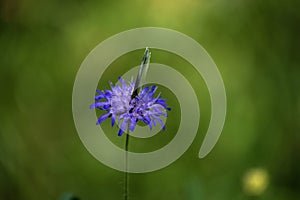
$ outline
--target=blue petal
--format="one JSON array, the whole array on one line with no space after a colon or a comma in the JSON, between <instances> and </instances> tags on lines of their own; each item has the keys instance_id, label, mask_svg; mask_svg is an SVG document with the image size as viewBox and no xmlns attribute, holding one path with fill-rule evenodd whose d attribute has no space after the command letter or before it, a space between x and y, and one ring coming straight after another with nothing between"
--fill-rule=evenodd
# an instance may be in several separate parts
<instances>
[{"instance_id":1,"label":"blue petal","mask_svg":"<svg viewBox=\"0 0 300 200\"><path fill-rule=\"evenodd\" d=\"M168 117L168 114L166 113L161 112L159 113L158 114L158 115L166 117Z\"/></svg>"},{"instance_id":2,"label":"blue petal","mask_svg":"<svg viewBox=\"0 0 300 200\"><path fill-rule=\"evenodd\" d=\"M121 83L123 86L127 84L126 83L125 80L121 77L118 78Z\"/></svg>"},{"instance_id":3,"label":"blue petal","mask_svg":"<svg viewBox=\"0 0 300 200\"><path fill-rule=\"evenodd\" d=\"M145 116L145 119L149 122L147 123L151 123L151 118L149 116Z\"/></svg>"},{"instance_id":4,"label":"blue petal","mask_svg":"<svg viewBox=\"0 0 300 200\"><path fill-rule=\"evenodd\" d=\"M96 97L93 99L98 100L105 98L105 95L101 94L96 96L94 96Z\"/></svg>"},{"instance_id":5,"label":"blue petal","mask_svg":"<svg viewBox=\"0 0 300 200\"><path fill-rule=\"evenodd\" d=\"M141 116L139 115L137 116L138 120L144 121L144 118Z\"/></svg>"},{"instance_id":6,"label":"blue petal","mask_svg":"<svg viewBox=\"0 0 300 200\"><path fill-rule=\"evenodd\" d=\"M149 89L149 87L147 85L143 90L142 92L147 93Z\"/></svg>"},{"instance_id":7,"label":"blue petal","mask_svg":"<svg viewBox=\"0 0 300 200\"><path fill-rule=\"evenodd\" d=\"M166 108L167 106L167 105L164 99L159 99L155 101L157 102L155 103L157 103L161 105Z\"/></svg>"},{"instance_id":8,"label":"blue petal","mask_svg":"<svg viewBox=\"0 0 300 200\"><path fill-rule=\"evenodd\" d=\"M109 97L111 97L112 93L113 92L109 90L105 90L105 94L106 98Z\"/></svg>"},{"instance_id":9,"label":"blue petal","mask_svg":"<svg viewBox=\"0 0 300 200\"><path fill-rule=\"evenodd\" d=\"M142 121L147 125L149 125L149 122L144 118L142 118Z\"/></svg>"},{"instance_id":10,"label":"blue petal","mask_svg":"<svg viewBox=\"0 0 300 200\"><path fill-rule=\"evenodd\" d=\"M151 92L150 90L149 95L151 95L152 96L155 92L157 88L158 87L154 85L154 86L151 87Z\"/></svg>"},{"instance_id":11,"label":"blue petal","mask_svg":"<svg viewBox=\"0 0 300 200\"><path fill-rule=\"evenodd\" d=\"M155 120L156 120L161 124L163 132L165 130L165 126L163 122L160 118L155 118Z\"/></svg>"},{"instance_id":12,"label":"blue petal","mask_svg":"<svg viewBox=\"0 0 300 200\"><path fill-rule=\"evenodd\" d=\"M119 129L118 136L122 136L123 132L123 130L121 129Z\"/></svg>"},{"instance_id":13,"label":"blue petal","mask_svg":"<svg viewBox=\"0 0 300 200\"><path fill-rule=\"evenodd\" d=\"M90 109L92 109L104 106L110 103L108 102L97 102L93 104L90 106Z\"/></svg>"},{"instance_id":14,"label":"blue petal","mask_svg":"<svg viewBox=\"0 0 300 200\"><path fill-rule=\"evenodd\" d=\"M152 123L151 122L148 124L151 132L152 129Z\"/></svg>"},{"instance_id":15,"label":"blue petal","mask_svg":"<svg viewBox=\"0 0 300 200\"><path fill-rule=\"evenodd\" d=\"M103 115L98 119L98 120L96 124L97 125L99 125L101 123L111 115L111 113L107 113Z\"/></svg>"},{"instance_id":16,"label":"blue petal","mask_svg":"<svg viewBox=\"0 0 300 200\"><path fill-rule=\"evenodd\" d=\"M148 116L145 117L145 118L148 122L147 126L148 124L151 131L152 129L152 125L151 118Z\"/></svg>"},{"instance_id":17,"label":"blue petal","mask_svg":"<svg viewBox=\"0 0 300 200\"><path fill-rule=\"evenodd\" d=\"M134 131L136 124L136 120L134 119L132 119L130 124L129 129L130 131Z\"/></svg>"},{"instance_id":18,"label":"blue petal","mask_svg":"<svg viewBox=\"0 0 300 200\"><path fill-rule=\"evenodd\" d=\"M104 110L108 110L110 107L110 105L104 105L103 108Z\"/></svg>"},{"instance_id":19,"label":"blue petal","mask_svg":"<svg viewBox=\"0 0 300 200\"><path fill-rule=\"evenodd\" d=\"M111 117L112 121L112 124L111 122L112 128L114 126L115 122L115 115L112 115L112 119Z\"/></svg>"},{"instance_id":20,"label":"blue petal","mask_svg":"<svg viewBox=\"0 0 300 200\"><path fill-rule=\"evenodd\" d=\"M162 104L165 104L166 103L164 99L158 99L157 98L156 103Z\"/></svg>"},{"instance_id":21,"label":"blue petal","mask_svg":"<svg viewBox=\"0 0 300 200\"><path fill-rule=\"evenodd\" d=\"M156 126L156 124L155 117L152 121L154 126Z\"/></svg>"},{"instance_id":22,"label":"blue petal","mask_svg":"<svg viewBox=\"0 0 300 200\"><path fill-rule=\"evenodd\" d=\"M127 119L124 119L120 128L121 129L122 129L124 133L126 131Z\"/></svg>"}]
</instances>

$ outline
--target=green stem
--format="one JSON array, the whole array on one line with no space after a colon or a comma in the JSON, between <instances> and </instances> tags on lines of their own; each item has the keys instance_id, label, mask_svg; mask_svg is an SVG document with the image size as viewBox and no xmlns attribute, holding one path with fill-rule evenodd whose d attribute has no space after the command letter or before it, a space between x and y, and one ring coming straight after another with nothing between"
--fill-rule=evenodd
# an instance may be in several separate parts
<instances>
[{"instance_id":1,"label":"green stem","mask_svg":"<svg viewBox=\"0 0 300 200\"><path fill-rule=\"evenodd\" d=\"M127 132L126 136L125 147L125 168L126 166L124 185L124 200L128 200L129 190L129 180L128 165L128 153L129 139L129 135Z\"/></svg>"}]
</instances>

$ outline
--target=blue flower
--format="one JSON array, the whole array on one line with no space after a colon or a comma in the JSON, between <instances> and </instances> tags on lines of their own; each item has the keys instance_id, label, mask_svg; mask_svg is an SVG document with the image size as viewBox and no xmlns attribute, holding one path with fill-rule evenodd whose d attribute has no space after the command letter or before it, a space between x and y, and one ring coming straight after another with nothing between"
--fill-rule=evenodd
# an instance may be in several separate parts
<instances>
[{"instance_id":1,"label":"blue flower","mask_svg":"<svg viewBox=\"0 0 300 200\"><path fill-rule=\"evenodd\" d=\"M117 119L120 129L118 135L120 136L129 128L130 131L134 131L136 125L138 120L142 121L152 129L153 125L156 126L157 122L161 125L163 130L165 130L165 126L163 122L160 117L167 117L166 110L171 110L167 106L166 101L162 99L160 94L156 97L154 97L154 94L157 89L157 86L146 87L141 89L135 96L133 93L135 82L131 82L128 84L120 77L119 79L120 85L118 84L114 85L110 82L111 90L103 90L105 91L96 90L98 94L95 97L95 102L90 107L90 109L98 108L98 109L107 111L108 112L100 116L96 124L98 125L108 118L111 118L112 127Z\"/></svg>"}]
</instances>

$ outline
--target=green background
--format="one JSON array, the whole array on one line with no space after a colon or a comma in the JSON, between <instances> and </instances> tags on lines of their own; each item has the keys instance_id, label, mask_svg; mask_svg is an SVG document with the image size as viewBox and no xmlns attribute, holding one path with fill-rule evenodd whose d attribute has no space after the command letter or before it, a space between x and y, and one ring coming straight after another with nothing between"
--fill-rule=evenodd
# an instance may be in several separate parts
<instances>
[{"instance_id":1,"label":"green background","mask_svg":"<svg viewBox=\"0 0 300 200\"><path fill-rule=\"evenodd\" d=\"M299 0L268 0L264 1L242 0L225 1L225 0L200 1L194 0L113 1L55 0L50 1L18 0L0 0L0 132L0 200L39 200L68 199L72 194L83 200L110 199L123 199L124 174L107 167L92 157L82 144L75 129L72 116L72 88L76 73L85 57L98 43L115 34L132 28L148 26L156 26L174 29L192 37L204 47L215 61L223 77L227 94L228 108L226 121L223 132L216 146L208 156L200 160L197 155L209 123L210 113L210 103L208 91L202 79L186 61L175 55L162 51L153 49L151 61L170 65L182 73L190 82L197 93L201 110L201 120L197 136L188 151L178 160L164 169L148 174L130 174L130 199L140 200L179 199L191 200L202 199L216 200L249 199L295 200L300 198L300 94L300 69L299 63L300 27ZM159 89L172 107L167 125L167 130L150 139L131 139L130 151L145 152L162 147L173 138L179 122L179 103L169 89L160 86ZM140 63L143 50L138 50L127 54L116 60L105 72L99 83L99 89L107 89L109 80L115 82L118 76ZM251 175L261 177L267 185L258 195L246 189L249 182L246 175L253 169L258 169L264 173ZM117 137L117 128L111 129L107 120L103 125L112 141L121 147L124 143L124 138Z\"/></svg>"}]
</instances>

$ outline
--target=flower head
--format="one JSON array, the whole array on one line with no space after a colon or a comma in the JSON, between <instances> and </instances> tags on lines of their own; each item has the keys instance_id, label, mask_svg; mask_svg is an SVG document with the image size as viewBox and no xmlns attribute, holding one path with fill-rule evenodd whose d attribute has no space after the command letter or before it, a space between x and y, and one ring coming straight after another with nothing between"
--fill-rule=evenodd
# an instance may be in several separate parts
<instances>
[{"instance_id":1,"label":"flower head","mask_svg":"<svg viewBox=\"0 0 300 200\"><path fill-rule=\"evenodd\" d=\"M117 119L120 129L118 135L121 136L123 132L125 132L128 127L130 131L134 131L136 125L138 120L142 121L149 126L151 131L153 124L155 127L158 122L162 127L163 131L166 127L160 117L162 116L167 117L166 110L171 110L167 106L165 100L161 98L160 94L156 97L154 97L154 94L157 89L157 86L146 87L141 89L135 96L133 93L135 82L131 81L128 85L121 77L119 79L120 85L118 84L114 85L110 82L111 90L105 90L103 91L97 90L98 95L94 97L96 102L89 107L92 109L97 108L108 112L100 116L96 124L98 125L108 118L111 118L112 127ZM105 100L107 101L100 101Z\"/></svg>"}]
</instances>

